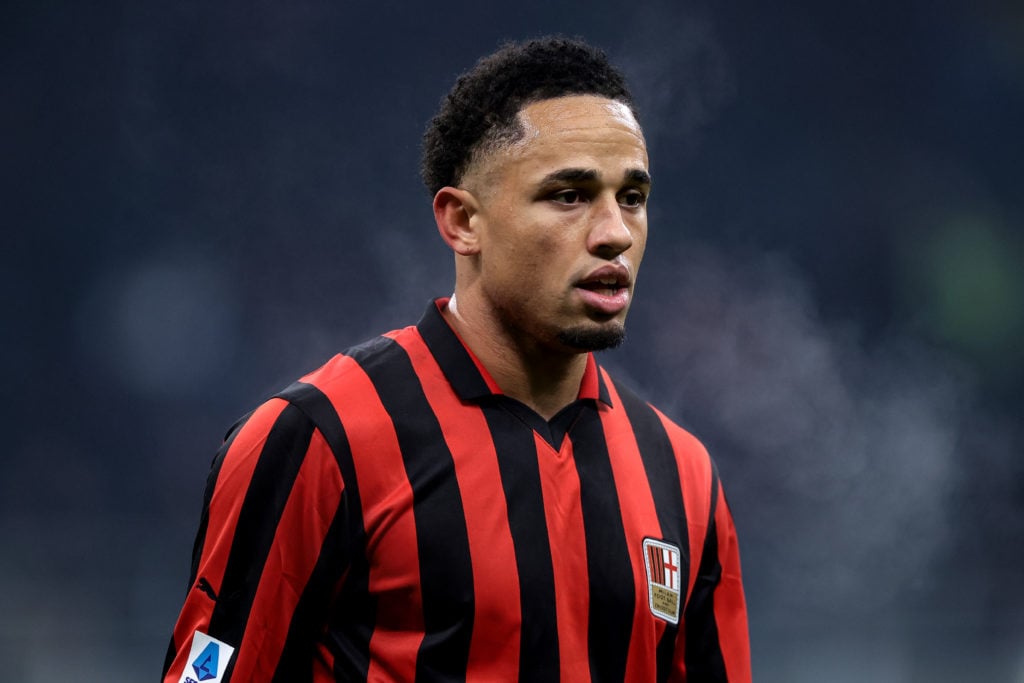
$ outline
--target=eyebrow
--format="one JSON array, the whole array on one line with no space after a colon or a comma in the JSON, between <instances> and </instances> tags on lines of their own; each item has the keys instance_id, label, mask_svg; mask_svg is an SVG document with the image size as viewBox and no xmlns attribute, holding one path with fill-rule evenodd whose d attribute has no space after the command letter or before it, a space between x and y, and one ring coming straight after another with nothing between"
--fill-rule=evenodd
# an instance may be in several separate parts
<instances>
[{"instance_id":1,"label":"eyebrow","mask_svg":"<svg viewBox=\"0 0 1024 683\"><path fill-rule=\"evenodd\" d=\"M599 179L600 175L595 169L573 168L567 168L550 173L541 180L541 185L545 185L562 182L569 183L591 182ZM651 185L651 176L647 171L640 169L628 169L624 175L625 182L646 185Z\"/></svg>"},{"instance_id":2,"label":"eyebrow","mask_svg":"<svg viewBox=\"0 0 1024 683\"><path fill-rule=\"evenodd\" d=\"M651 185L651 176L647 171L640 169L631 169L626 171L625 175L625 179L627 182L631 182L642 185Z\"/></svg>"},{"instance_id":3,"label":"eyebrow","mask_svg":"<svg viewBox=\"0 0 1024 683\"><path fill-rule=\"evenodd\" d=\"M591 182L597 180L599 177L598 171L592 169L574 168L568 168L556 171L549 174L542 179L540 184L545 185L559 183L568 183Z\"/></svg>"}]
</instances>

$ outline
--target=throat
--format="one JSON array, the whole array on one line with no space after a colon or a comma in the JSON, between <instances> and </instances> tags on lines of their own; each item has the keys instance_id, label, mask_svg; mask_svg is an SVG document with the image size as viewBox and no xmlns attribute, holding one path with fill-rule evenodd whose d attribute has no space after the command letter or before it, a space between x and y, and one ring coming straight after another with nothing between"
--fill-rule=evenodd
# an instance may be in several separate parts
<instances>
[{"instance_id":1,"label":"throat","mask_svg":"<svg viewBox=\"0 0 1024 683\"><path fill-rule=\"evenodd\" d=\"M498 379L499 385L506 394L527 406L546 421L551 421L554 417L578 398L581 384L586 365L586 354L575 354L564 359L547 357L545 362L526 363L521 370L519 383L510 378L508 389Z\"/></svg>"},{"instance_id":2,"label":"throat","mask_svg":"<svg viewBox=\"0 0 1024 683\"><path fill-rule=\"evenodd\" d=\"M525 405L546 421L577 399L587 364L587 352L597 342L596 348L608 348L608 339L596 340L570 334L570 339L550 340L543 344L535 338L515 333L493 319L493 312L488 314L469 304L464 306L461 297L457 308L454 296L442 313L452 327L489 373L503 394Z\"/></svg>"}]
</instances>

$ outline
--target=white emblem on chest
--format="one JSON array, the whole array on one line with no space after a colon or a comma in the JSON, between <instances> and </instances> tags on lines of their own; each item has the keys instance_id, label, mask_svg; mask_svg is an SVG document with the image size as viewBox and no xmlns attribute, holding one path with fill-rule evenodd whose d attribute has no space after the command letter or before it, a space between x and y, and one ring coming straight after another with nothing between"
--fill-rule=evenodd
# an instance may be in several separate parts
<instances>
[{"instance_id":1,"label":"white emblem on chest","mask_svg":"<svg viewBox=\"0 0 1024 683\"><path fill-rule=\"evenodd\" d=\"M643 542L644 557L646 567L649 603L652 614L673 624L678 624L681 586L680 552L678 547L662 541L646 538Z\"/></svg>"}]
</instances>

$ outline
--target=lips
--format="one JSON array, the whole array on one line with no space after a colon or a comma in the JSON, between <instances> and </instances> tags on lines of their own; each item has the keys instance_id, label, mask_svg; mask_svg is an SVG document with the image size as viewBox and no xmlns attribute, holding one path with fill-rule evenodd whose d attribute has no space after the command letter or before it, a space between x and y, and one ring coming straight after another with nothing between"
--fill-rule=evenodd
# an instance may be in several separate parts
<instances>
[{"instance_id":1,"label":"lips","mask_svg":"<svg viewBox=\"0 0 1024 683\"><path fill-rule=\"evenodd\" d=\"M575 284L576 288L584 302L591 308L602 314L609 315L615 315L626 309L629 303L629 289L631 281L628 270L620 265L608 265L600 268L587 275Z\"/></svg>"}]
</instances>

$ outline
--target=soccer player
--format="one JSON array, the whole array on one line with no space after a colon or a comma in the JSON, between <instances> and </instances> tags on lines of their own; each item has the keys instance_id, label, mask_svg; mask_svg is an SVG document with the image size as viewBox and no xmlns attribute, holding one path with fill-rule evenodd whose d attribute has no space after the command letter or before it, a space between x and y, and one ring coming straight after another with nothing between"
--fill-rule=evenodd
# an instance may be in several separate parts
<instances>
[{"instance_id":1,"label":"soccer player","mask_svg":"<svg viewBox=\"0 0 1024 683\"><path fill-rule=\"evenodd\" d=\"M211 468L193 559L190 586L165 662L164 682L203 681L726 681L750 681L746 615L735 530L715 467L698 441L606 374L592 353L621 343L647 235L647 202L651 184L646 144L624 79L601 52L579 41L547 38L504 47L459 78L426 131L422 169L440 235L455 255L455 292L430 302L420 322L345 351L256 409L231 429Z\"/></svg>"}]
</instances>

